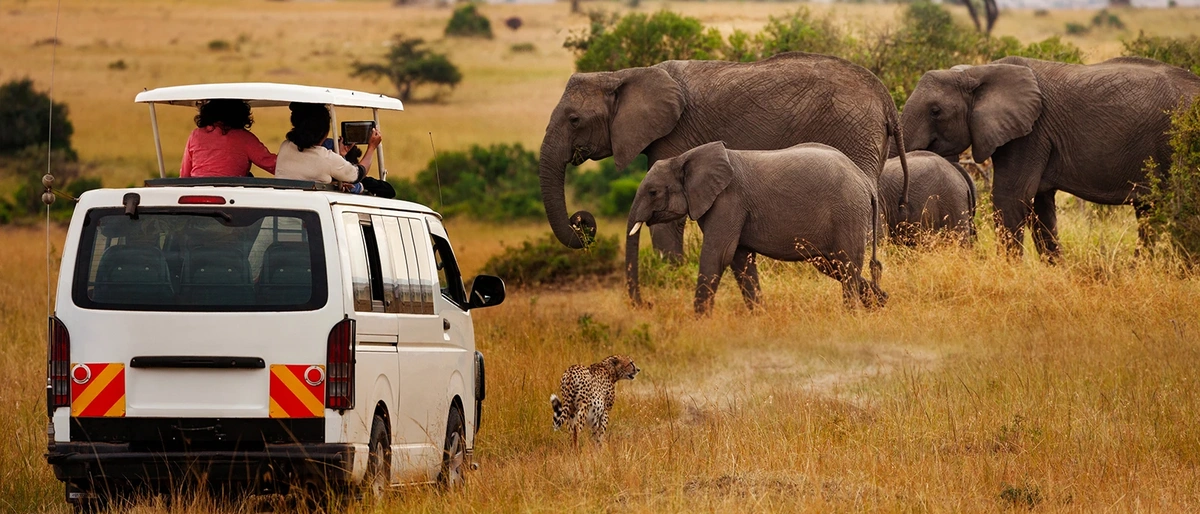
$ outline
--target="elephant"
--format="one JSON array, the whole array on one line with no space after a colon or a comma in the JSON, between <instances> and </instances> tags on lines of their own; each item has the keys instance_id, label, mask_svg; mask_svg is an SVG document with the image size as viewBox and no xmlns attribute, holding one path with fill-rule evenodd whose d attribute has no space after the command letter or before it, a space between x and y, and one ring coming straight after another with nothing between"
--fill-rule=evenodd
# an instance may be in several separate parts
<instances>
[{"instance_id":1,"label":"elephant","mask_svg":"<svg viewBox=\"0 0 1200 514\"><path fill-rule=\"evenodd\" d=\"M914 244L916 231L947 232L961 234L961 243L972 244L977 235L973 221L976 205L976 188L973 178L958 164L929 151L911 151L907 156L910 174L909 195L912 205L906 216L902 217L896 208L903 186L903 178L898 157L888 159L879 180L878 193L891 241L903 244Z\"/></svg>"},{"instance_id":2,"label":"elephant","mask_svg":"<svg viewBox=\"0 0 1200 514\"><path fill-rule=\"evenodd\" d=\"M755 264L758 254L782 261L811 261L822 272L842 283L843 299L849 307L859 299L868 309L884 305L888 296L877 283L882 269L876 255L879 212L875 184L846 156L831 146L810 142L779 150L761 151L729 150L721 141L703 144L678 156L656 161L638 188L629 215L629 235L636 236L642 226L669 223L688 217L697 221L703 235L694 307L697 315L709 314L723 271L730 266L748 308L753 309L759 304L759 278ZM867 237L871 238L871 279L868 283L861 275Z\"/></svg>"},{"instance_id":3,"label":"elephant","mask_svg":"<svg viewBox=\"0 0 1200 514\"><path fill-rule=\"evenodd\" d=\"M1200 90L1200 78L1185 70L1145 58L1121 57L1090 65L1063 64L1020 57L1007 57L988 64L925 72L904 106L901 123L909 150L927 150L952 159L969 146L977 163L991 158L995 168L992 188L998 231L1010 253L1019 256L1023 248L1023 226L1030 225L1037 251L1053 264L1061 255L1056 225L1055 193L1062 190L1088 201L1109 205L1132 203L1138 218L1145 218L1150 207L1140 199L1148 190L1144 162L1152 156L1162 172L1171 155L1167 134L1171 110L1189 104Z\"/></svg>"},{"instance_id":4,"label":"elephant","mask_svg":"<svg viewBox=\"0 0 1200 514\"><path fill-rule=\"evenodd\" d=\"M595 233L595 219L583 210L567 216L564 192L565 167L612 156L618 168L623 168L639 154L646 154L650 164L719 139L733 149L774 150L805 142L825 143L843 152L873 182L878 179L890 145L903 149L898 113L886 87L870 71L840 58L792 51L750 64L719 61L667 61L648 67L572 75L551 117L541 146L539 176L546 216L556 237L567 247L582 248ZM651 228L653 246L672 260L682 260L684 220ZM636 291L639 238L628 237L626 247L626 278L632 296Z\"/></svg>"}]
</instances>

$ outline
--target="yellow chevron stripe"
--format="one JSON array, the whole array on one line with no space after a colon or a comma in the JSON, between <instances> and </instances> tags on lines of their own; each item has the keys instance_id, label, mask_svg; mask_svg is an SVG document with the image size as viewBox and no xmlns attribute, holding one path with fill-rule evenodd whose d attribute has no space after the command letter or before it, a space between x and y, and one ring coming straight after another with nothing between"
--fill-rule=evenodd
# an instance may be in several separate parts
<instances>
[{"instance_id":1,"label":"yellow chevron stripe","mask_svg":"<svg viewBox=\"0 0 1200 514\"><path fill-rule=\"evenodd\" d=\"M114 404L103 416L106 417L123 417L125 414L125 397L123 394Z\"/></svg>"},{"instance_id":2,"label":"yellow chevron stripe","mask_svg":"<svg viewBox=\"0 0 1200 514\"><path fill-rule=\"evenodd\" d=\"M272 398L269 398L269 416L272 418L288 418L292 417Z\"/></svg>"},{"instance_id":3,"label":"yellow chevron stripe","mask_svg":"<svg viewBox=\"0 0 1200 514\"><path fill-rule=\"evenodd\" d=\"M318 400L310 390L289 370L285 367L273 368L272 372L282 369L282 373L274 373L279 377L281 381L308 409L311 414L315 416L319 416L323 413L324 407L322 400Z\"/></svg>"},{"instance_id":4,"label":"yellow chevron stripe","mask_svg":"<svg viewBox=\"0 0 1200 514\"><path fill-rule=\"evenodd\" d=\"M72 415L77 415L85 410L96 397L108 386L124 366L120 364L108 364L103 371L86 384L83 392L72 403Z\"/></svg>"}]
</instances>

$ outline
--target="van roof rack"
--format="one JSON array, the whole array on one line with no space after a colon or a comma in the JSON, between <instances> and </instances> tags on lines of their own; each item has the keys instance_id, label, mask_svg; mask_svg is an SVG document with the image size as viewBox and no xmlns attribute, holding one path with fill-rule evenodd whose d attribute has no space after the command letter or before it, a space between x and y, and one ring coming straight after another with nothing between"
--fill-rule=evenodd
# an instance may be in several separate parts
<instances>
[{"instance_id":1,"label":"van roof rack","mask_svg":"<svg viewBox=\"0 0 1200 514\"><path fill-rule=\"evenodd\" d=\"M311 191L339 191L336 185L310 181L274 178L244 177L190 177L188 178L164 178L146 179L144 183L145 187L182 187L205 186L236 187L304 190Z\"/></svg>"}]
</instances>

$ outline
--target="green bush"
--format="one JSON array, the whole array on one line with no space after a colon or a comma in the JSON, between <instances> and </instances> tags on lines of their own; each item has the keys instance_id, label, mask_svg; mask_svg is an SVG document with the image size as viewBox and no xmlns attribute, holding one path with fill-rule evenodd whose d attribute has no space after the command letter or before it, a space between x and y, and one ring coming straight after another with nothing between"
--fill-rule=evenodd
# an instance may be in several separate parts
<instances>
[{"instance_id":1,"label":"green bush","mask_svg":"<svg viewBox=\"0 0 1200 514\"><path fill-rule=\"evenodd\" d=\"M0 224L24 217L37 217L44 213L45 205L41 200L44 189L41 181L47 170L47 152L44 144L29 146L13 155L0 158L0 169L20 179L10 201L0 201ZM51 169L55 178L53 188L69 196L77 198L88 190L101 188L101 179L83 175L83 167L63 149L51 151L52 164ZM55 221L67 221L73 212L74 202L67 198L58 197L50 207L51 218Z\"/></svg>"},{"instance_id":2,"label":"green bush","mask_svg":"<svg viewBox=\"0 0 1200 514\"><path fill-rule=\"evenodd\" d=\"M398 33L394 35L390 50L382 62L371 63L353 62L351 77L362 77L375 81L386 77L396 88L400 99L406 101L410 100L414 88L424 84L434 84L454 87L461 81L462 75L456 66L450 62L446 55L437 53L424 47L424 40L419 38L407 38Z\"/></svg>"},{"instance_id":3,"label":"green bush","mask_svg":"<svg viewBox=\"0 0 1200 514\"><path fill-rule=\"evenodd\" d=\"M1090 27L1086 25L1074 22L1067 22L1065 26L1066 33L1070 35L1084 35L1090 32Z\"/></svg>"},{"instance_id":4,"label":"green bush","mask_svg":"<svg viewBox=\"0 0 1200 514\"><path fill-rule=\"evenodd\" d=\"M651 15L632 13L620 18L599 13L589 13L591 24L587 33L573 34L564 42L564 47L576 53L576 70L580 72L611 71L625 68L650 66L666 60L687 59L718 59L723 45L721 34L714 28L705 28L698 19L663 10Z\"/></svg>"},{"instance_id":5,"label":"green bush","mask_svg":"<svg viewBox=\"0 0 1200 514\"><path fill-rule=\"evenodd\" d=\"M610 183L608 192L603 198L599 210L602 215L609 216L624 216L628 214L642 178L629 177L616 180Z\"/></svg>"},{"instance_id":6,"label":"green bush","mask_svg":"<svg viewBox=\"0 0 1200 514\"><path fill-rule=\"evenodd\" d=\"M64 157L71 161L75 161L75 153L71 146L73 127L68 117L68 108L66 104L53 102L53 114L51 118L51 100L48 95L35 90L31 79L25 78L7 82L0 86L0 155L13 155L21 152L28 147L46 144L48 132L52 130L52 148L64 151Z\"/></svg>"},{"instance_id":7,"label":"green bush","mask_svg":"<svg viewBox=\"0 0 1200 514\"><path fill-rule=\"evenodd\" d=\"M506 247L502 253L490 258L483 268L483 273L499 276L512 286L532 286L568 283L610 275L617 270L616 258L619 246L616 236L600 236L587 248L581 251L565 247L550 233L538 239L524 242L518 247Z\"/></svg>"},{"instance_id":8,"label":"green bush","mask_svg":"<svg viewBox=\"0 0 1200 514\"><path fill-rule=\"evenodd\" d=\"M1165 174L1160 175L1153 160L1147 161L1147 170L1150 180L1150 193L1142 199L1150 205L1150 212L1147 220L1151 233L1181 255L1189 266L1200 264L1200 102L1193 102L1189 109L1180 108L1172 116L1172 127L1169 133L1172 150L1172 160L1166 168Z\"/></svg>"},{"instance_id":9,"label":"green bush","mask_svg":"<svg viewBox=\"0 0 1200 514\"><path fill-rule=\"evenodd\" d=\"M503 220L545 218L544 210L540 194L540 185L537 173L538 159L534 152L525 150L520 144L511 145L499 144L485 148L474 144L466 151L439 152L414 179L388 179L401 199L416 201L436 208L446 217L464 214L483 220Z\"/></svg>"},{"instance_id":10,"label":"green bush","mask_svg":"<svg viewBox=\"0 0 1200 514\"><path fill-rule=\"evenodd\" d=\"M529 42L524 42L522 43L515 43L510 46L510 51L514 53L533 53L537 50L534 44Z\"/></svg>"},{"instance_id":11,"label":"green bush","mask_svg":"<svg viewBox=\"0 0 1200 514\"><path fill-rule=\"evenodd\" d=\"M591 171L581 172L576 168L568 169L567 174L567 181L573 190L573 196L576 201L600 208L601 212L605 210L603 206L615 182L630 178L639 184L648 169L648 158L643 154L638 156L624 169L617 169L612 158L607 158L598 162L598 169ZM626 209L619 212L606 214L610 216L623 216L628 213Z\"/></svg>"},{"instance_id":12,"label":"green bush","mask_svg":"<svg viewBox=\"0 0 1200 514\"><path fill-rule=\"evenodd\" d=\"M1104 9L1101 9L1093 18L1091 22L1093 27L1102 28L1110 28L1118 30L1122 30L1126 27L1119 16Z\"/></svg>"},{"instance_id":13,"label":"green bush","mask_svg":"<svg viewBox=\"0 0 1200 514\"><path fill-rule=\"evenodd\" d=\"M210 51L215 51L220 52L227 51L232 49L232 45L228 41L220 39L216 39L208 42L207 47Z\"/></svg>"},{"instance_id":14,"label":"green bush","mask_svg":"<svg viewBox=\"0 0 1200 514\"><path fill-rule=\"evenodd\" d=\"M1153 59L1189 70L1195 74L1200 74L1200 37L1177 38L1154 36L1147 36L1140 32L1136 39L1124 42L1124 54L1128 56L1139 56Z\"/></svg>"},{"instance_id":15,"label":"green bush","mask_svg":"<svg viewBox=\"0 0 1200 514\"><path fill-rule=\"evenodd\" d=\"M493 38L493 34L489 20L477 11L475 3L467 3L455 9L444 31L445 36Z\"/></svg>"}]
</instances>

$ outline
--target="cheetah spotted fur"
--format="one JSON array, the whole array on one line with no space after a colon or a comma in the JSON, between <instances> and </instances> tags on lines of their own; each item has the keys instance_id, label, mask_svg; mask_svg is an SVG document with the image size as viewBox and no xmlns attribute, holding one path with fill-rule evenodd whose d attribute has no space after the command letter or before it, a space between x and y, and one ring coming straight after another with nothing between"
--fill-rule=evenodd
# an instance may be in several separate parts
<instances>
[{"instance_id":1,"label":"cheetah spotted fur","mask_svg":"<svg viewBox=\"0 0 1200 514\"><path fill-rule=\"evenodd\" d=\"M550 401L554 413L553 422L554 430L558 430L565 424L569 424L574 445L578 446L578 436L585 418L590 426L593 439L597 444L602 443L607 426L609 413L614 403L616 381L625 379L632 380L641 371L630 358L622 355L614 355L587 367L580 365L572 365L563 373L560 383L560 396L551 394Z\"/></svg>"}]
</instances>

